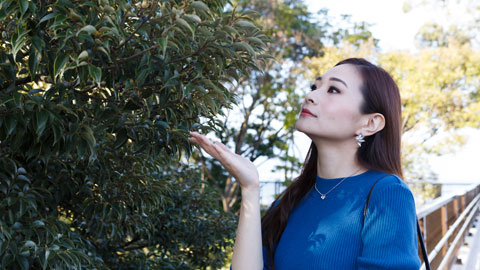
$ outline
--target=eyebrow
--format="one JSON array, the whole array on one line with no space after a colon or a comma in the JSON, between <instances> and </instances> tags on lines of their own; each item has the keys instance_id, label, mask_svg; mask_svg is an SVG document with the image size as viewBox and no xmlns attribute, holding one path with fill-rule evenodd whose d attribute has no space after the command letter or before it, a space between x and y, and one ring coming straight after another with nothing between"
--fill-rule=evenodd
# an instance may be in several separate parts
<instances>
[{"instance_id":1,"label":"eyebrow","mask_svg":"<svg viewBox=\"0 0 480 270\"><path fill-rule=\"evenodd\" d=\"M330 80L333 81L337 81L345 85L345 87L349 88L348 87L347 84L342 80L338 78L334 77L331 77ZM321 82L322 78L321 76L320 76L315 80L320 80Z\"/></svg>"}]
</instances>

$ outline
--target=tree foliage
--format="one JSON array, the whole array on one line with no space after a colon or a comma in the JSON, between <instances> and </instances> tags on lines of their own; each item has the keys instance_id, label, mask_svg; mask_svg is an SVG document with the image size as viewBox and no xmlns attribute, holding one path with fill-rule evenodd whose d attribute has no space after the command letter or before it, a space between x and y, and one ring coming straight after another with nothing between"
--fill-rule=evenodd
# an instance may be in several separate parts
<instances>
[{"instance_id":1,"label":"tree foliage","mask_svg":"<svg viewBox=\"0 0 480 270\"><path fill-rule=\"evenodd\" d=\"M469 43L476 46L480 45L480 39L478 38L480 31L479 25L480 19L480 6L478 1L455 0L404 0L404 10L405 13L420 9L426 9L436 14L433 20L424 24L418 31L416 38L420 47L431 46L447 46L449 42L455 42L464 44Z\"/></svg>"},{"instance_id":2,"label":"tree foliage","mask_svg":"<svg viewBox=\"0 0 480 270\"><path fill-rule=\"evenodd\" d=\"M190 1L137 1L115 0L84 1L64 0L53 1L1 0L0 5L0 180L0 261L2 269L202 269L221 266L225 258L225 247L230 245L234 229L233 216L216 211L215 191L207 184L200 182L200 175L188 167L175 168L182 153L190 154L191 147L187 139L189 130L197 128L208 130L219 128L215 116L234 101L234 96L224 84L240 80L254 70L259 70L267 38L251 19L251 11L225 10L227 0Z\"/></svg>"}]
</instances>

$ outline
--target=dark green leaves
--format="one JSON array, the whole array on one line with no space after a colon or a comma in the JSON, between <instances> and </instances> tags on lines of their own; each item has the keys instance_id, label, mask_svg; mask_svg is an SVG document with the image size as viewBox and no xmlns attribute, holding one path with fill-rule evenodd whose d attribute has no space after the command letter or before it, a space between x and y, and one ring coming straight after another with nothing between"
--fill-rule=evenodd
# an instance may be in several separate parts
<instances>
[{"instance_id":1,"label":"dark green leaves","mask_svg":"<svg viewBox=\"0 0 480 270\"><path fill-rule=\"evenodd\" d=\"M88 70L90 78L94 80L97 84L100 84L102 75L102 70L98 67L92 65L88 65Z\"/></svg>"},{"instance_id":2,"label":"dark green leaves","mask_svg":"<svg viewBox=\"0 0 480 270\"><path fill-rule=\"evenodd\" d=\"M28 0L18 0L18 5L20 6L21 14L22 16L27 10L29 5Z\"/></svg>"},{"instance_id":3,"label":"dark green leaves","mask_svg":"<svg viewBox=\"0 0 480 270\"><path fill-rule=\"evenodd\" d=\"M207 13L210 13L210 9L208 7L204 2L200 1L193 1L191 4L191 5L195 11L203 13L202 12L209 14Z\"/></svg>"},{"instance_id":4,"label":"dark green leaves","mask_svg":"<svg viewBox=\"0 0 480 270\"><path fill-rule=\"evenodd\" d=\"M29 73L33 81L38 69L38 68L41 58L41 54L33 47L31 47L30 50L30 55L28 61Z\"/></svg>"},{"instance_id":5,"label":"dark green leaves","mask_svg":"<svg viewBox=\"0 0 480 270\"><path fill-rule=\"evenodd\" d=\"M11 42L13 46L12 51L13 57L15 58L17 54L20 50L25 45L28 40L28 36L26 35L31 31L19 27L18 32L17 32L12 36L12 40Z\"/></svg>"},{"instance_id":6,"label":"dark green leaves","mask_svg":"<svg viewBox=\"0 0 480 270\"><path fill-rule=\"evenodd\" d=\"M41 269L104 269L122 266L131 269L178 269L179 264L192 269L222 268L234 230L233 217L218 213L217 193L208 186L200 185L202 178L196 169L186 167L179 172L179 158L193 154L187 132L193 129L210 130L221 128L216 116L235 100L224 84L248 75L251 70L259 68L256 58L264 52L263 39L258 28L252 26L247 15L225 11L226 1L76 1L65 0L47 1L40 5L37 1L16 0L2 2L0 26L1 31L0 46L6 50L0 53L0 147L0 202L3 206L0 216L0 269L26 269L34 267Z\"/></svg>"},{"instance_id":7,"label":"dark green leaves","mask_svg":"<svg viewBox=\"0 0 480 270\"><path fill-rule=\"evenodd\" d=\"M68 60L68 58L69 56L65 54L58 54L56 58L54 63L54 67L53 72L54 72L53 76L55 82L56 81L58 76L62 73Z\"/></svg>"},{"instance_id":8,"label":"dark green leaves","mask_svg":"<svg viewBox=\"0 0 480 270\"><path fill-rule=\"evenodd\" d=\"M39 24L40 24L45 21L49 20L53 18L58 14L55 13L50 13L46 15L40 19Z\"/></svg>"},{"instance_id":9,"label":"dark green leaves","mask_svg":"<svg viewBox=\"0 0 480 270\"><path fill-rule=\"evenodd\" d=\"M47 111L43 110L36 114L36 122L37 136L40 137L44 131L49 117L49 113Z\"/></svg>"}]
</instances>

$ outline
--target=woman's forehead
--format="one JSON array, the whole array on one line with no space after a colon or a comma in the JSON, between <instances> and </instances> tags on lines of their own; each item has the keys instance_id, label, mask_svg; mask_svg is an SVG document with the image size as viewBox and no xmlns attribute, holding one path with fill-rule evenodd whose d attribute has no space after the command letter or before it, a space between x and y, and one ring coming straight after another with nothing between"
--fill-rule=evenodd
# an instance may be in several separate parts
<instances>
[{"instance_id":1,"label":"woman's forehead","mask_svg":"<svg viewBox=\"0 0 480 270\"><path fill-rule=\"evenodd\" d=\"M349 89L353 86L359 86L362 82L362 78L360 73L357 68L353 65L349 64L345 64L336 66L327 71L322 75L316 78L321 81L329 80L338 81L343 81Z\"/></svg>"}]
</instances>

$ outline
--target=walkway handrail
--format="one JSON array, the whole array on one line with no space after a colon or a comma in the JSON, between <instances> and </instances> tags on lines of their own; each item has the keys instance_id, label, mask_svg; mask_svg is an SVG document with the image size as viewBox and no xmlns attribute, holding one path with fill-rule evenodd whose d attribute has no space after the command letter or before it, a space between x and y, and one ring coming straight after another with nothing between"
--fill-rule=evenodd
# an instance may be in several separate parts
<instances>
[{"instance_id":1,"label":"walkway handrail","mask_svg":"<svg viewBox=\"0 0 480 270\"><path fill-rule=\"evenodd\" d=\"M456 220L454 224L449 228L447 232L437 244L433 250L428 255L429 259L432 260L435 258L438 253L446 243L449 238L455 231L462 221L464 221L465 216L469 213L471 215L475 213L475 211L470 211L474 206L478 208L478 202L480 198L480 193L469 205ZM442 262L446 260L445 259L449 256L445 256ZM453 250L451 246L449 250ZM422 265L422 269L424 269L424 265ZM469 225L465 223L464 225ZM457 236L459 236L458 233Z\"/></svg>"},{"instance_id":2,"label":"walkway handrail","mask_svg":"<svg viewBox=\"0 0 480 270\"><path fill-rule=\"evenodd\" d=\"M446 269L453 260L457 249L458 249L460 240L464 238L466 230L472 222L473 217L479 208L480 202L480 185L476 184L470 187L467 191L446 195L436 199L421 208L417 209L417 216L420 222L423 232L432 269ZM420 269L425 269L424 263ZM436 256L439 254L443 256Z\"/></svg>"},{"instance_id":3,"label":"walkway handrail","mask_svg":"<svg viewBox=\"0 0 480 270\"><path fill-rule=\"evenodd\" d=\"M480 205L480 202L478 202L478 197L479 199L480 195L478 195L477 198L477 202L475 206L473 212L472 210L470 214L462 227L459 232L456 236L453 242L446 255L441 262L439 267L437 269L441 269L445 267L449 261L448 258L450 258L452 255L455 249L454 247L456 246L462 237L463 237L466 230L470 225L473 218L477 212L478 209Z\"/></svg>"}]
</instances>

